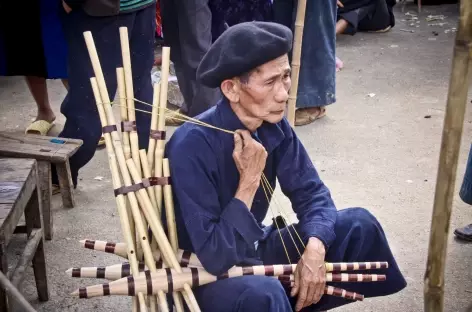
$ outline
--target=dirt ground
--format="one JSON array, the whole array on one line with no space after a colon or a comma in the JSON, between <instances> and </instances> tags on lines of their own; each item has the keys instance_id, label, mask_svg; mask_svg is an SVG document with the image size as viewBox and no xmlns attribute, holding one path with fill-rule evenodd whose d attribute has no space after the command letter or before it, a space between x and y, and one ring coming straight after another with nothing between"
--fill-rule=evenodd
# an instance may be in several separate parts
<instances>
[{"instance_id":1,"label":"dirt ground","mask_svg":"<svg viewBox=\"0 0 472 312\"><path fill-rule=\"evenodd\" d=\"M361 34L339 37L337 54L344 61L345 67L337 76L337 103L327 108L328 116L312 125L296 129L325 182L331 190L338 208L358 206L368 208L381 222L409 285L404 291L393 296L373 299L343 307L337 311L373 311L406 312L423 311L423 284L440 144L455 33L451 29L457 25L458 6L425 7L416 20L406 12L417 13L413 4L396 6L397 25L390 32L383 34ZM50 302L38 304L31 273L21 289L38 310L43 312L58 311L129 311L130 299L122 297L114 297L77 300L69 294L79 286L96 284L99 280L81 280L67 277L65 272L69 267L91 266L115 264L122 260L118 257L82 249L79 244L80 239L122 240L105 149L97 151L96 156L81 172L76 198L78 205L73 209L63 209L60 197L54 197L54 239L46 243L50 296ZM461 244L450 235L446 276L445 311L464 311L472 302L472 244ZM0 78L0 130L22 131L35 116L35 105L22 78ZM470 146L472 115L469 109L466 119L457 177L456 194L461 183ZM472 209L457 197L454 202L451 229L472 222ZM56 133L64 121L58 109L66 92L59 81L51 81L49 87L51 101L58 117ZM428 15L444 14L444 19L426 22ZM12 249L10 253L12 260L17 253Z\"/></svg>"}]
</instances>

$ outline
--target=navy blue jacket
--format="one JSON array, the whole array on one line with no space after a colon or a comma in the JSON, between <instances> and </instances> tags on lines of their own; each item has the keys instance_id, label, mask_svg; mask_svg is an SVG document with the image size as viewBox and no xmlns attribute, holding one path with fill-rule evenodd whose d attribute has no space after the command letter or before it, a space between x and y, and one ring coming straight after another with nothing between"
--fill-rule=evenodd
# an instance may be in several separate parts
<instances>
[{"instance_id":1,"label":"navy blue jacket","mask_svg":"<svg viewBox=\"0 0 472 312\"><path fill-rule=\"evenodd\" d=\"M267 199L261 184L256 194L250 211L242 201L234 198L239 182L239 174L232 156L234 145L233 135L217 130L190 123L186 123L177 129L166 146L166 155L170 160L175 206L176 219L180 248L195 252L206 270L211 274L218 275L235 265L255 265L263 263L257 257L255 243L264 238L263 222L269 208ZM336 219L336 209L327 187L323 184L306 151L286 119L276 124L263 123L253 135L267 150L268 156L264 173L274 190L277 178L283 192L290 200L299 221L299 233L305 242L311 237L318 237L328 249L335 239L334 226ZM233 111L228 101L225 99L198 117L202 121L215 126L229 130L246 129ZM285 207L285 211L290 211L290 207Z\"/></svg>"}]
</instances>

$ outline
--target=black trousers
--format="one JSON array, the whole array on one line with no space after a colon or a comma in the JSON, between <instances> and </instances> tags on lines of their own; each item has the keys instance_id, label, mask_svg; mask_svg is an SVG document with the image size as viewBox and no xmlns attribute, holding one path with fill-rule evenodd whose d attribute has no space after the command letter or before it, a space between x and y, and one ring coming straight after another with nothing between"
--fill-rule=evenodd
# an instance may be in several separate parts
<instances>
[{"instance_id":1,"label":"black trousers","mask_svg":"<svg viewBox=\"0 0 472 312\"><path fill-rule=\"evenodd\" d=\"M195 0L191 1L173 0L161 0L161 12L164 41L166 46L170 46L171 50L171 59L174 64L179 85L185 101L182 108L182 112L193 117L203 112L214 105L222 96L220 90L206 87L196 81L196 71L201 60L212 44L212 34L211 30L212 22L212 14L208 4L209 0Z\"/></svg>"}]
</instances>

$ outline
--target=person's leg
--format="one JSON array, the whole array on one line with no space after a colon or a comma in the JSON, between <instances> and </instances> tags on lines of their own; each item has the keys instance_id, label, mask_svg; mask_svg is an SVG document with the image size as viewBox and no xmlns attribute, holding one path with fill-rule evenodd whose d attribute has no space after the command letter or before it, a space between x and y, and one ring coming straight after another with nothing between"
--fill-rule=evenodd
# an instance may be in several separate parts
<instances>
[{"instance_id":1,"label":"person's leg","mask_svg":"<svg viewBox=\"0 0 472 312\"><path fill-rule=\"evenodd\" d=\"M185 104L182 108L182 112L192 117L196 116L216 104L221 96L221 92L217 89L209 88L196 81L196 71L201 60L212 44L212 35L211 31L212 23L212 15L208 4L208 0L199 0L197 1L179 1L177 5L177 17L178 21L180 46L181 58L178 60L182 63L176 66L180 67L182 73L186 75L184 84L187 84L186 88L192 92L192 96L185 98ZM182 84L181 79L178 84Z\"/></svg>"},{"instance_id":2,"label":"person's leg","mask_svg":"<svg viewBox=\"0 0 472 312\"><path fill-rule=\"evenodd\" d=\"M263 276L243 276L218 281L193 289L198 303L202 311L211 312L250 312L254 311L261 312L283 312L292 311L291 306L285 291L280 282L275 278Z\"/></svg>"},{"instance_id":3,"label":"person's leg","mask_svg":"<svg viewBox=\"0 0 472 312\"><path fill-rule=\"evenodd\" d=\"M351 208L338 211L335 229L336 239L327 252L326 257L326 262L349 262L372 261L386 261L390 264L388 269L374 270L371 274L387 274L387 282L357 283L329 283L329 285L362 294L366 297L384 296L398 292L406 286L406 282L401 273L389 246L385 233L375 217L366 210L361 208ZM264 264L283 264L288 262L285 250L280 242L280 237L276 228L266 241L259 244L260 252ZM280 230L292 263L297 263L300 257L288 232L290 230L301 253L303 253L303 247L291 226ZM349 303L346 299L325 295L319 303L305 310L310 311L328 310ZM291 303L296 303L294 298Z\"/></svg>"},{"instance_id":4,"label":"person's leg","mask_svg":"<svg viewBox=\"0 0 472 312\"><path fill-rule=\"evenodd\" d=\"M25 78L30 91L35 101L37 106L37 111L38 109L36 120L43 120L49 122L47 123L52 123L56 118L54 113L50 105L48 94L47 85L46 79L42 77L26 76Z\"/></svg>"},{"instance_id":5,"label":"person's leg","mask_svg":"<svg viewBox=\"0 0 472 312\"><path fill-rule=\"evenodd\" d=\"M459 193L460 198L466 203L472 206L472 145L469 154L465 172L462 184ZM463 227L455 229L454 233L457 238L464 241L472 242L472 223Z\"/></svg>"},{"instance_id":6,"label":"person's leg","mask_svg":"<svg viewBox=\"0 0 472 312\"><path fill-rule=\"evenodd\" d=\"M335 0L331 0L327 2L319 1L307 1L303 39L299 80L297 99L297 109L295 117L295 125L299 126L309 124L319 118L323 117L325 113L324 107L335 102L335 73L336 69L335 54L335 39L336 7L337 5Z\"/></svg>"},{"instance_id":7,"label":"person's leg","mask_svg":"<svg viewBox=\"0 0 472 312\"><path fill-rule=\"evenodd\" d=\"M135 13L133 29L129 30L130 40L131 61L133 74L133 82L135 98L141 101L152 104L153 96L153 89L151 77L151 71L154 61L154 41L156 25L155 17L156 11L156 5L151 5ZM136 111L136 121L139 140L139 149L148 149L150 129L151 115L147 113ZM135 102L135 108L151 112L153 108L139 102Z\"/></svg>"},{"instance_id":8,"label":"person's leg","mask_svg":"<svg viewBox=\"0 0 472 312\"><path fill-rule=\"evenodd\" d=\"M79 9L67 14L63 12L64 30L69 50L68 60L69 86L69 91L61 106L61 111L67 119L63 129L59 136L84 140L83 144L70 159L70 165L73 182L76 187L79 169L86 165L93 158L102 131L95 100L90 83L90 78L95 76L92 68L90 59L83 35L84 31L91 31L105 78L110 100L113 100L116 90L116 68L121 65L121 47L119 37L119 26L127 26L130 30L132 27L130 15L107 17L91 17ZM53 173L53 180L58 179Z\"/></svg>"}]
</instances>

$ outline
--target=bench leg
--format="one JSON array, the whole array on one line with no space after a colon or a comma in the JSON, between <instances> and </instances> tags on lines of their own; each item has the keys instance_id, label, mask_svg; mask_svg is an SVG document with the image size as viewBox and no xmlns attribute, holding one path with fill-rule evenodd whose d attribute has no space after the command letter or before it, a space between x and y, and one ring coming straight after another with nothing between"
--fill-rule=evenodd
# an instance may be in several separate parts
<instances>
[{"instance_id":1,"label":"bench leg","mask_svg":"<svg viewBox=\"0 0 472 312\"><path fill-rule=\"evenodd\" d=\"M70 169L69 160L64 163L60 163L56 164L57 171L63 202L64 208L73 208L75 205L75 201L74 196L72 179Z\"/></svg>"},{"instance_id":2,"label":"bench leg","mask_svg":"<svg viewBox=\"0 0 472 312\"><path fill-rule=\"evenodd\" d=\"M0 242L0 271L6 276L8 272L7 258L6 251L6 247L3 242ZM7 295L5 291L1 286L0 289L0 311L8 311L7 300Z\"/></svg>"},{"instance_id":3,"label":"bench leg","mask_svg":"<svg viewBox=\"0 0 472 312\"><path fill-rule=\"evenodd\" d=\"M48 289L46 265L44 250L44 246L42 236L37 246L32 259L32 263L33 267L38 295L39 301L47 301L49 298L49 293ZM25 210L25 220L28 236L29 237L32 229L41 229L41 197L37 187L31 197Z\"/></svg>"},{"instance_id":4,"label":"bench leg","mask_svg":"<svg viewBox=\"0 0 472 312\"><path fill-rule=\"evenodd\" d=\"M47 277L46 264L44 252L44 245L42 240L38 246L32 261L35 279L38 295L38 299L41 301L49 301L49 295Z\"/></svg>"},{"instance_id":5,"label":"bench leg","mask_svg":"<svg viewBox=\"0 0 472 312\"><path fill-rule=\"evenodd\" d=\"M50 162L44 161L38 161L39 187L41 195L42 203L43 227L44 232L46 240L51 240L53 236L53 217L51 211L52 185L51 170L51 166Z\"/></svg>"}]
</instances>

